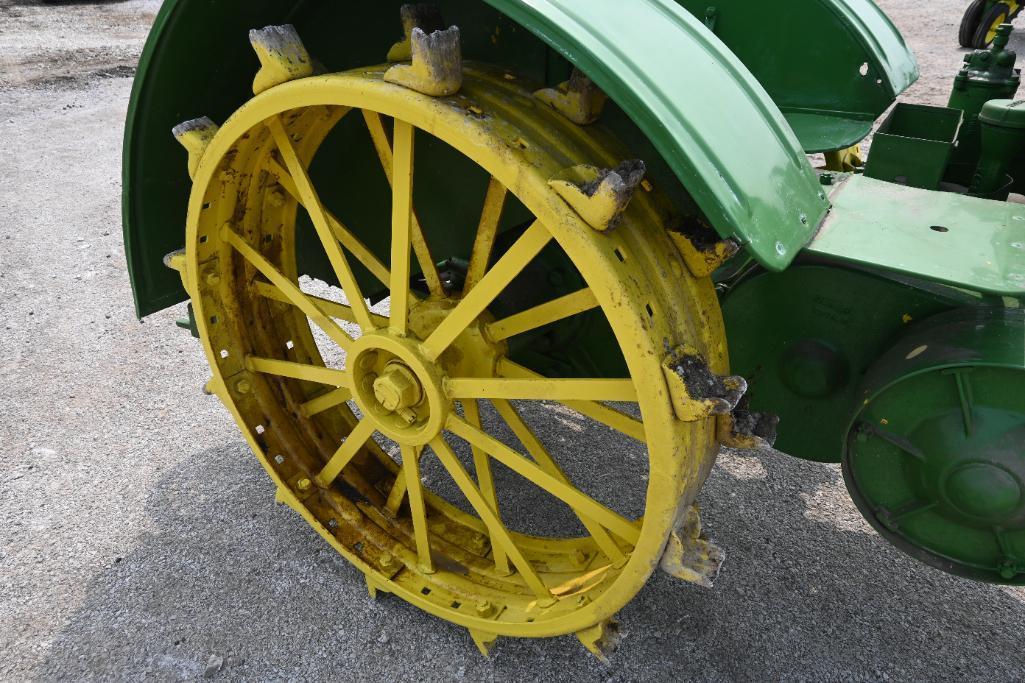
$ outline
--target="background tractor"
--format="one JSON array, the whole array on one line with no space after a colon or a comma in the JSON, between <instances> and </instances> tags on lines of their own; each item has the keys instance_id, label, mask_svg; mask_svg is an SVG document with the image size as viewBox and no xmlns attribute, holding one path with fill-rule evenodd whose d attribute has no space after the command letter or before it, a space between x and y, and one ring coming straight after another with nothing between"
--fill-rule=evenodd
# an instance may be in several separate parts
<instances>
[{"instance_id":1,"label":"background tractor","mask_svg":"<svg viewBox=\"0 0 1025 683\"><path fill-rule=\"evenodd\" d=\"M999 27L1003 24L1012 22L1021 12L1023 5L1017 0L973 0L964 13L959 29L958 39L961 46L965 48L975 48L980 49L989 47L995 38Z\"/></svg>"},{"instance_id":2,"label":"background tractor","mask_svg":"<svg viewBox=\"0 0 1025 683\"><path fill-rule=\"evenodd\" d=\"M126 246L139 316L189 300L187 326L200 338L213 375L205 390L222 400L286 503L364 574L370 593L388 592L466 628L484 653L499 636L540 637L574 633L600 657L615 641L614 617L657 569L710 586L723 554L702 535L695 499L721 447L778 448L798 458L841 463L852 498L881 535L921 560L948 572L996 583L1025 585L1025 206L1007 201L1025 182L1025 107L1013 100L1019 78L1003 27L990 50L968 55L946 108L893 104L918 76L917 64L894 27L870 0L796 0L787 14L768 3L655 0L447 0L435 4L166 0L139 65L126 133L123 188ZM586 448L594 430L617 434L622 446L608 453ZM612 478L622 495L613 503L595 496L593 482ZM854 151L888 109L865 165Z\"/></svg>"}]
</instances>

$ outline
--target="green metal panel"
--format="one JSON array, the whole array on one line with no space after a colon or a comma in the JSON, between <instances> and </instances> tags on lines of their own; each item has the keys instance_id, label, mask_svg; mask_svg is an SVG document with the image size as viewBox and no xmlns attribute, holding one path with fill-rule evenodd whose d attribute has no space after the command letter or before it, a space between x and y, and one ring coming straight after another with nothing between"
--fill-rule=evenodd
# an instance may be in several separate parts
<instances>
[{"instance_id":1,"label":"green metal panel","mask_svg":"<svg viewBox=\"0 0 1025 683\"><path fill-rule=\"evenodd\" d=\"M985 302L955 289L939 286L923 287L923 283L883 277L878 274L832 265L799 263L781 273L754 273L729 286L721 301L730 345L731 369L749 380L748 400L752 410L780 415L776 448L793 456L815 461L839 462L851 417L862 401L858 392L864 375L907 326L954 307L977 305Z\"/></svg>"},{"instance_id":2,"label":"green metal panel","mask_svg":"<svg viewBox=\"0 0 1025 683\"><path fill-rule=\"evenodd\" d=\"M866 136L873 122L918 78L918 65L896 28L871 0L788 0L785 4L745 0L677 0L699 18L706 18L712 4L715 12L708 20L715 32L748 67L775 100L794 129L805 150L811 152L830 151L849 147Z\"/></svg>"},{"instance_id":3,"label":"green metal panel","mask_svg":"<svg viewBox=\"0 0 1025 683\"><path fill-rule=\"evenodd\" d=\"M738 237L761 264L775 271L787 267L829 207L799 144L775 104L742 63L703 24L671 0L590 0L584 3L567 0L487 0L491 4L537 34L587 74L609 94L654 142L720 235Z\"/></svg>"},{"instance_id":4,"label":"green metal panel","mask_svg":"<svg viewBox=\"0 0 1025 683\"><path fill-rule=\"evenodd\" d=\"M541 83L565 77L565 61L549 52L544 43L591 75L619 104L609 113L612 120L622 110L640 130L638 135L623 134L641 154L660 155L649 167L663 166L677 177L721 235L738 237L761 263L774 271L787 267L829 208L795 137L772 100L736 57L701 24L671 0L569 2L565 0L490 0L490 6L477 0L446 0L440 3L449 21L462 26L466 57L512 66ZM257 63L247 42L247 29L274 23L294 23L310 49L331 71L378 63L399 33L398 0L370 3L309 0L303 2L168 0L162 7L140 63L129 111L124 160L124 216L126 245L139 315L146 315L185 298L175 275L162 267L161 256L181 246L188 181L184 171L184 155L169 135L171 125L204 114L221 121L245 101Z\"/></svg>"},{"instance_id":5,"label":"green metal panel","mask_svg":"<svg viewBox=\"0 0 1025 683\"><path fill-rule=\"evenodd\" d=\"M809 253L863 266L904 273L978 292L1017 297L1025 296L1025 206L941 192L917 189L854 175L843 181L832 195L833 210L807 249Z\"/></svg>"},{"instance_id":6,"label":"green metal panel","mask_svg":"<svg viewBox=\"0 0 1025 683\"><path fill-rule=\"evenodd\" d=\"M876 363L862 387L863 407L857 413L844 454L844 476L855 502L879 533L910 554L945 571L980 580L1025 585L1025 393L1025 310L994 308L958 309L918 324Z\"/></svg>"}]
</instances>

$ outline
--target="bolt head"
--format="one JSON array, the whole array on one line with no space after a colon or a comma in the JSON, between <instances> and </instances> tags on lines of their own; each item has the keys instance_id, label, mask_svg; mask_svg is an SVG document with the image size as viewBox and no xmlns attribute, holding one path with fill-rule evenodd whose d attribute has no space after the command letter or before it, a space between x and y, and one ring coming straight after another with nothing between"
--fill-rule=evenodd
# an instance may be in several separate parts
<instances>
[{"instance_id":1,"label":"bolt head","mask_svg":"<svg viewBox=\"0 0 1025 683\"><path fill-rule=\"evenodd\" d=\"M297 487L299 491L304 492L308 492L312 487L312 481L307 478L301 478L297 483Z\"/></svg>"},{"instance_id":2,"label":"bolt head","mask_svg":"<svg viewBox=\"0 0 1025 683\"><path fill-rule=\"evenodd\" d=\"M235 385L236 391L241 394L248 394L252 390L252 386L248 379L240 379Z\"/></svg>"}]
</instances>

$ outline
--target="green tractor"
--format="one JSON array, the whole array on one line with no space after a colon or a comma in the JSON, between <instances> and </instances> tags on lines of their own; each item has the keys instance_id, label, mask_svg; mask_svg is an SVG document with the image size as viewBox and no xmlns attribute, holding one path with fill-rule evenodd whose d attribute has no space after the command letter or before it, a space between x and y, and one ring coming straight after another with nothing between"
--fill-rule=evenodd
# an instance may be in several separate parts
<instances>
[{"instance_id":1,"label":"green tractor","mask_svg":"<svg viewBox=\"0 0 1025 683\"><path fill-rule=\"evenodd\" d=\"M959 29L959 43L961 47L968 48L984 49L991 45L996 37L999 27L1003 24L1012 22L1021 12L1023 5L1017 0L973 0L964 13Z\"/></svg>"},{"instance_id":2,"label":"green tractor","mask_svg":"<svg viewBox=\"0 0 1025 683\"><path fill-rule=\"evenodd\" d=\"M980 581L1025 586L1025 206L1008 200L1025 191L1025 106L1013 99L1020 79L1002 27L992 49L968 55L946 108L897 104L883 123L864 165L856 147L918 76L917 64L894 26L870 0L792 0L786 14L771 3L722 0L713 8L693 0L446 0L422 5L380 2L165 0L141 60L129 111L124 158L124 230L138 316L188 301L187 327L200 339L213 376L205 389L222 401L286 503L365 576L370 594L389 593L467 629L484 654L498 638L574 635L601 657L615 641L614 617L657 569L709 586L724 556L702 533L695 499L721 448L777 448L798 458L841 464L852 498L878 533L926 564Z\"/></svg>"}]
</instances>

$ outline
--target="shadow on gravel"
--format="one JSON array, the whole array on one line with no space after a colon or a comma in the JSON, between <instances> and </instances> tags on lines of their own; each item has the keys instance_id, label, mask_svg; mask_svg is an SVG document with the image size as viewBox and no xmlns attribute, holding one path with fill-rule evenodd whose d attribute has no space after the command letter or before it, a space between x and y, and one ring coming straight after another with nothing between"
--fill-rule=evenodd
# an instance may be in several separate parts
<instances>
[{"instance_id":1,"label":"shadow on gravel","mask_svg":"<svg viewBox=\"0 0 1025 683\"><path fill-rule=\"evenodd\" d=\"M810 519L808 503L839 485L837 468L795 461L777 454L733 454L715 470L703 496L706 527L727 552L727 564L714 590L705 590L657 575L620 616L626 639L607 667L590 657L572 637L543 641L502 640L490 661L480 657L464 632L394 599L369 600L361 575L338 557L292 511L274 505L272 486L240 441L182 455L181 464L158 482L147 500L152 529L139 536L136 548L99 570L74 618L57 637L37 677L194 679L208 673L218 680L285 679L366 679L663 680L750 680L1021 679L1023 663L1019 638L1025 624L1025 606L1002 589L948 577L903 557L873 534L836 529L834 523ZM852 506L837 498L843 516L852 514Z\"/></svg>"}]
</instances>

